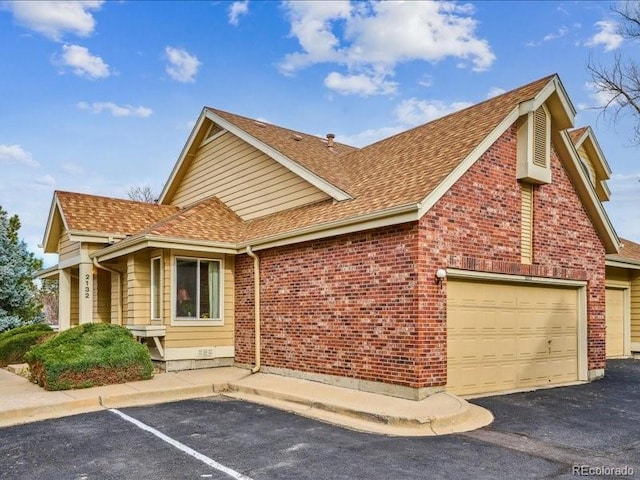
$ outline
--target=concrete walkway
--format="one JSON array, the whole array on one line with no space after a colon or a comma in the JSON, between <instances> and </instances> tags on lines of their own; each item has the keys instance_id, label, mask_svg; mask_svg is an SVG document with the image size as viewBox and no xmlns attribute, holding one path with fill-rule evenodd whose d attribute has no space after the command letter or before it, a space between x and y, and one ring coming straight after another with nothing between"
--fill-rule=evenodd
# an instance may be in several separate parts
<instances>
[{"instance_id":1,"label":"concrete walkway","mask_svg":"<svg viewBox=\"0 0 640 480\"><path fill-rule=\"evenodd\" d=\"M270 406L352 429L381 434L404 436L428 436L472 430L490 424L494 417L489 411L450 394L440 393L421 401L408 400L332 386L316 382L263 373L251 375L247 370L234 367L217 368L156 374L152 380L75 390L48 392L8 369L0 369L0 427L101 410L152 404L221 395Z\"/></svg>"}]
</instances>

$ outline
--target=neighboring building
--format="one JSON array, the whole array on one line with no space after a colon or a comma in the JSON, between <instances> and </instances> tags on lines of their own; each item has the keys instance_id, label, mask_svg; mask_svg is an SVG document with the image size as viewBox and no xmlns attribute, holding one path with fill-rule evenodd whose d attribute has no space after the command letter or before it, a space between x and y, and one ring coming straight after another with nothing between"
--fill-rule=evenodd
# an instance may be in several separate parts
<instances>
[{"instance_id":1,"label":"neighboring building","mask_svg":"<svg viewBox=\"0 0 640 480\"><path fill-rule=\"evenodd\" d=\"M60 265L43 273L60 277L60 321L62 328L85 322L109 322L125 325L149 344L153 356L170 370L225 365L260 366L267 371L415 399L446 389L457 394L472 394L553 385L602 377L606 365L605 254L618 255L619 241L601 204L609 195L605 183L610 171L590 129L572 130L575 111L558 77L553 75L466 109L360 149L272 125L205 107L155 205L67 192L55 192L44 240L45 252L59 254Z\"/></svg>"},{"instance_id":2,"label":"neighboring building","mask_svg":"<svg viewBox=\"0 0 640 480\"><path fill-rule=\"evenodd\" d=\"M633 352L640 352L640 245L629 240L622 239L622 248L619 254L611 254L606 257L606 291L607 331L606 348L607 356L612 358L629 356Z\"/></svg>"}]
</instances>

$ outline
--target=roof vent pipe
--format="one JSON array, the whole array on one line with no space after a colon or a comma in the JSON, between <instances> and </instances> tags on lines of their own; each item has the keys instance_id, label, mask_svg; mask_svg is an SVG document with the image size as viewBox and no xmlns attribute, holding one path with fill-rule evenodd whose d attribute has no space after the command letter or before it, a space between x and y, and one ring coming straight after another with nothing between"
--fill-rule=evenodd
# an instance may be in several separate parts
<instances>
[{"instance_id":1,"label":"roof vent pipe","mask_svg":"<svg viewBox=\"0 0 640 480\"><path fill-rule=\"evenodd\" d=\"M328 148L332 148L334 146L334 142L335 134L331 133L330 133L326 135L327 141L327 146Z\"/></svg>"}]
</instances>

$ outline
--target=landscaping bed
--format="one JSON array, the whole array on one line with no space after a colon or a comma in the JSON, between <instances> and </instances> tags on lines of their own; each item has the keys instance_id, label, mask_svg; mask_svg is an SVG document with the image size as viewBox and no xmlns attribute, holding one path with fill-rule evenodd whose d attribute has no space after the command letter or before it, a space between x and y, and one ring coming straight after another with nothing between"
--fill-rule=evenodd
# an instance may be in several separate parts
<instances>
[{"instance_id":1,"label":"landscaping bed","mask_svg":"<svg viewBox=\"0 0 640 480\"><path fill-rule=\"evenodd\" d=\"M126 328L109 324L85 324L60 333L45 343L33 347L24 358L29 363L30 379L47 390L62 390L128 382L153 378L153 367L148 349L136 341Z\"/></svg>"}]
</instances>

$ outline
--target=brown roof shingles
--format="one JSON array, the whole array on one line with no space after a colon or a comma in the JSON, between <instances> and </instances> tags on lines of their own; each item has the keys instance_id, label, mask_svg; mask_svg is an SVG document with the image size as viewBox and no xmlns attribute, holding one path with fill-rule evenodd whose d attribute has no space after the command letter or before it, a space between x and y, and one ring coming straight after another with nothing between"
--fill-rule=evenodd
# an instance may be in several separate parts
<instances>
[{"instance_id":1,"label":"brown roof shingles","mask_svg":"<svg viewBox=\"0 0 640 480\"><path fill-rule=\"evenodd\" d=\"M494 98L360 149L338 144L331 149L319 138L217 110L212 111L258 139L349 193L354 199L337 202L327 200L247 221L243 221L221 202L212 198L178 212L176 207L153 205L75 194L75 204L68 199L64 217L83 227L100 230L113 222L113 232L148 234L167 237L228 242L246 242L303 228L420 202L438 186L519 104L535 97L554 77L549 76ZM84 205L79 197L85 197L86 206L78 212L75 208ZM84 220L76 222L76 216ZM93 211L102 212L94 216Z\"/></svg>"},{"instance_id":2,"label":"brown roof shingles","mask_svg":"<svg viewBox=\"0 0 640 480\"><path fill-rule=\"evenodd\" d=\"M608 255L607 258L614 260L619 260L623 261L627 259L632 260L636 262L640 262L640 244L634 242L626 239L620 238L620 240L622 247L619 254Z\"/></svg>"},{"instance_id":3,"label":"brown roof shingles","mask_svg":"<svg viewBox=\"0 0 640 480\"><path fill-rule=\"evenodd\" d=\"M56 195L69 230L129 235L134 234L165 217L174 213L179 209L175 206L161 205L93 195L61 191L55 191Z\"/></svg>"}]
</instances>

